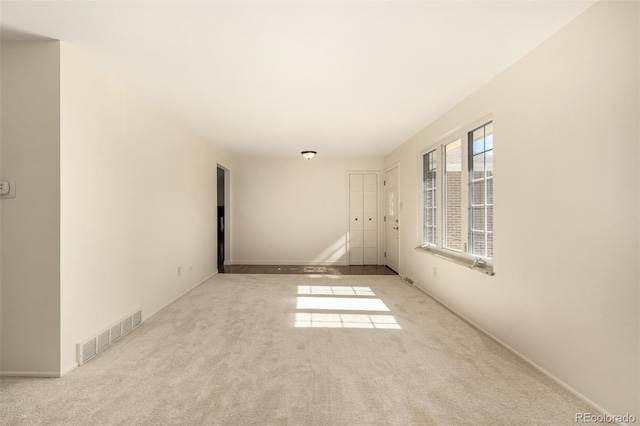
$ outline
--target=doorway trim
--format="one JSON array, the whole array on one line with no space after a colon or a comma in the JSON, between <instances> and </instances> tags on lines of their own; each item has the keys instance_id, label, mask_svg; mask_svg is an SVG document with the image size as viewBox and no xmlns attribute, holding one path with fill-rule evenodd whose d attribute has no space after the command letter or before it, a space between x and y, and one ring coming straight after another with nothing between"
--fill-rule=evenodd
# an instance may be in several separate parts
<instances>
[{"instance_id":1,"label":"doorway trim","mask_svg":"<svg viewBox=\"0 0 640 426\"><path fill-rule=\"evenodd\" d=\"M400 173L401 169L399 160L389 166L383 169L383 185L381 186L382 196L382 216L385 216L386 212L386 207L384 198L385 196L385 179L386 173L396 168L397 170L397 174L398 210L399 226L403 226L403 218L401 214L403 210ZM398 231L398 270L394 271L400 276L402 268L401 255L401 233ZM386 250L387 235L385 223L383 222L382 226L383 226L383 242L382 251ZM383 265L387 266L386 257L383 256Z\"/></svg>"}]
</instances>

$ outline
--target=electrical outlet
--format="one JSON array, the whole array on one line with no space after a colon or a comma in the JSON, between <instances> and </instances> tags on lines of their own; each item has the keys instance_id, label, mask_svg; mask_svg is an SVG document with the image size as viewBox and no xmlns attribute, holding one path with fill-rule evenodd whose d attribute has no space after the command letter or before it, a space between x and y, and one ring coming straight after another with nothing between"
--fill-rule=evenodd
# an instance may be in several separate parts
<instances>
[{"instance_id":1,"label":"electrical outlet","mask_svg":"<svg viewBox=\"0 0 640 426\"><path fill-rule=\"evenodd\" d=\"M437 268L435 267L433 267L433 276L434 278L437 277Z\"/></svg>"},{"instance_id":2,"label":"electrical outlet","mask_svg":"<svg viewBox=\"0 0 640 426\"><path fill-rule=\"evenodd\" d=\"M177 276L180 277L182 272L181 267L182 266L178 266L177 269Z\"/></svg>"},{"instance_id":3,"label":"electrical outlet","mask_svg":"<svg viewBox=\"0 0 640 426\"><path fill-rule=\"evenodd\" d=\"M15 181L1 177L0 182L0 198L5 199L16 198L16 190Z\"/></svg>"}]
</instances>

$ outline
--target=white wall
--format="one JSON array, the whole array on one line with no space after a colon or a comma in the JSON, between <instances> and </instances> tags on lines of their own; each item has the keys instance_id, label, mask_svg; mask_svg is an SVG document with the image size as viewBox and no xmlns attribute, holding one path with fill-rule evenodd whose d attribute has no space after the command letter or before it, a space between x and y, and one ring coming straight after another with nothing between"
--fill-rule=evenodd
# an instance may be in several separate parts
<instances>
[{"instance_id":1,"label":"white wall","mask_svg":"<svg viewBox=\"0 0 640 426\"><path fill-rule=\"evenodd\" d=\"M387 166L399 160L401 167L401 273L414 279L421 288L484 329L600 407L612 413L640 415L639 372L639 210L639 85L638 2L600 2L384 159ZM495 133L495 276L491 278L417 250L419 227L418 153L457 126L473 122L488 113L493 113Z\"/></svg>"},{"instance_id":2,"label":"white wall","mask_svg":"<svg viewBox=\"0 0 640 426\"><path fill-rule=\"evenodd\" d=\"M231 180L232 197L231 202L232 215L231 230L231 264L346 264L347 201L347 171L382 171L382 159L341 159L323 158L321 153L311 161L301 158L287 159L234 159L234 168Z\"/></svg>"},{"instance_id":3,"label":"white wall","mask_svg":"<svg viewBox=\"0 0 640 426\"><path fill-rule=\"evenodd\" d=\"M59 167L59 43L48 41L2 42L1 73L2 98L1 141L2 156L1 173L3 177L15 180L17 198L1 200L2 218L1 334L2 338L0 371L4 374L57 375L59 363L60 312L59 307L60 272L59 267L60 174Z\"/></svg>"},{"instance_id":4,"label":"white wall","mask_svg":"<svg viewBox=\"0 0 640 426\"><path fill-rule=\"evenodd\" d=\"M120 83L91 64L71 47L61 43L61 247L62 355L60 367L64 372L75 365L75 344L140 306L146 318L216 272L216 163L229 167L227 158L210 145L139 98ZM177 276L177 266L182 266L182 276Z\"/></svg>"}]
</instances>

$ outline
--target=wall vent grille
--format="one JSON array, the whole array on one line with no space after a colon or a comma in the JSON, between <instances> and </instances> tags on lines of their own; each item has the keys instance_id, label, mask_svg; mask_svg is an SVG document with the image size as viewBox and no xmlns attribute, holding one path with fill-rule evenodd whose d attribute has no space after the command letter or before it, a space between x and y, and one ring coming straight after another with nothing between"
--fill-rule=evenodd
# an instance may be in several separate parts
<instances>
[{"instance_id":1,"label":"wall vent grille","mask_svg":"<svg viewBox=\"0 0 640 426\"><path fill-rule=\"evenodd\" d=\"M91 359L137 327L142 323L142 310L139 308L133 312L106 328L99 331L76 345L76 351L78 366L82 365Z\"/></svg>"},{"instance_id":2,"label":"wall vent grille","mask_svg":"<svg viewBox=\"0 0 640 426\"><path fill-rule=\"evenodd\" d=\"M139 312L134 313L132 317L132 320L133 328L137 327L142 321L141 311L137 311Z\"/></svg>"},{"instance_id":3,"label":"wall vent grille","mask_svg":"<svg viewBox=\"0 0 640 426\"><path fill-rule=\"evenodd\" d=\"M122 330L121 323L118 323L118 324L110 328L110 342L113 343L119 339L122 335Z\"/></svg>"},{"instance_id":4,"label":"wall vent grille","mask_svg":"<svg viewBox=\"0 0 640 426\"><path fill-rule=\"evenodd\" d=\"M97 337L97 353L101 352L109 346L110 344L109 338L110 330L107 330L101 334Z\"/></svg>"},{"instance_id":5,"label":"wall vent grille","mask_svg":"<svg viewBox=\"0 0 640 426\"><path fill-rule=\"evenodd\" d=\"M123 336L129 333L132 329L132 319L133 318L129 317L122 321L122 334Z\"/></svg>"},{"instance_id":6,"label":"wall vent grille","mask_svg":"<svg viewBox=\"0 0 640 426\"><path fill-rule=\"evenodd\" d=\"M84 359L88 360L92 358L96 355L96 338L94 338L87 342L82 345L82 354Z\"/></svg>"},{"instance_id":7,"label":"wall vent grille","mask_svg":"<svg viewBox=\"0 0 640 426\"><path fill-rule=\"evenodd\" d=\"M402 278L404 282L412 286L413 286L414 282L414 280L413 280L407 276L405 276Z\"/></svg>"}]
</instances>

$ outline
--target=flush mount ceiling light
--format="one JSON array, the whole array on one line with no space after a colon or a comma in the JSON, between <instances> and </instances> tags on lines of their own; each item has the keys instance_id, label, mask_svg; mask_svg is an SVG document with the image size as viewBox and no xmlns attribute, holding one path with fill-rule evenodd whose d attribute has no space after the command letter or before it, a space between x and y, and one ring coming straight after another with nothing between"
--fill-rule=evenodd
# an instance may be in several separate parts
<instances>
[{"instance_id":1,"label":"flush mount ceiling light","mask_svg":"<svg viewBox=\"0 0 640 426\"><path fill-rule=\"evenodd\" d=\"M317 153L316 151L302 151L301 153L304 158L308 160L312 159Z\"/></svg>"}]
</instances>

